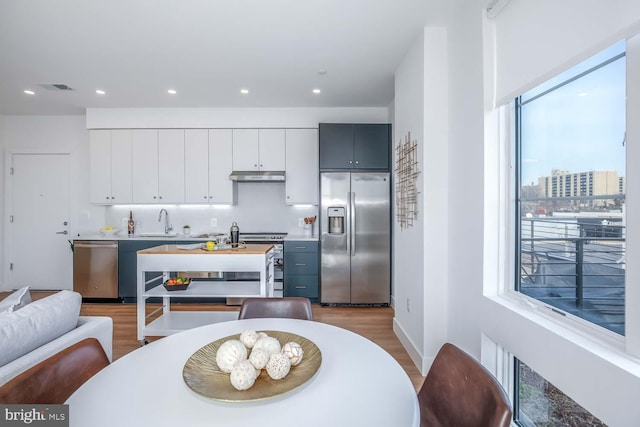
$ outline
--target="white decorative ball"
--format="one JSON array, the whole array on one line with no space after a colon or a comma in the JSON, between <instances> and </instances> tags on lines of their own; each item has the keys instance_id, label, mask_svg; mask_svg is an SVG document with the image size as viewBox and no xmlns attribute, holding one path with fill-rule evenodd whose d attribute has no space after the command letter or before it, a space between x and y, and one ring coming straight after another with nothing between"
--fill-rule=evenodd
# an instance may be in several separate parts
<instances>
[{"instance_id":1,"label":"white decorative ball","mask_svg":"<svg viewBox=\"0 0 640 427\"><path fill-rule=\"evenodd\" d=\"M256 349L253 349L249 357L249 360L253 366L257 369L263 369L266 365L269 359L270 355L271 354L260 348Z\"/></svg>"},{"instance_id":2,"label":"white decorative ball","mask_svg":"<svg viewBox=\"0 0 640 427\"><path fill-rule=\"evenodd\" d=\"M230 379L232 386L238 390L247 390L254 384L257 377L256 371L252 364L247 360L242 360L236 364L234 368L230 371Z\"/></svg>"},{"instance_id":3,"label":"white decorative ball","mask_svg":"<svg viewBox=\"0 0 640 427\"><path fill-rule=\"evenodd\" d=\"M302 349L301 345L296 342L287 342L282 348L282 353L288 356L292 366L298 365L302 360L304 353L303 349Z\"/></svg>"},{"instance_id":4,"label":"white decorative ball","mask_svg":"<svg viewBox=\"0 0 640 427\"><path fill-rule=\"evenodd\" d=\"M281 352L281 344L276 338L272 337L263 337L256 342L253 347L253 350L260 349L265 351L270 354L279 353Z\"/></svg>"},{"instance_id":5,"label":"white decorative ball","mask_svg":"<svg viewBox=\"0 0 640 427\"><path fill-rule=\"evenodd\" d=\"M259 336L257 332L253 330L247 330L243 332L242 332L239 339L247 348L252 348L259 338Z\"/></svg>"},{"instance_id":6,"label":"white decorative ball","mask_svg":"<svg viewBox=\"0 0 640 427\"><path fill-rule=\"evenodd\" d=\"M266 338L269 337L267 333L263 332L259 332L258 335L258 340L262 338Z\"/></svg>"},{"instance_id":7,"label":"white decorative ball","mask_svg":"<svg viewBox=\"0 0 640 427\"><path fill-rule=\"evenodd\" d=\"M266 370L270 377L275 380L279 380L285 377L289 373L291 365L289 359L285 354L281 353L276 353L271 355L267 364L266 365Z\"/></svg>"},{"instance_id":8,"label":"white decorative ball","mask_svg":"<svg viewBox=\"0 0 640 427\"><path fill-rule=\"evenodd\" d=\"M216 362L218 366L223 372L228 373L241 361L247 359L247 348L238 340L228 340L219 347L216 354Z\"/></svg>"}]
</instances>

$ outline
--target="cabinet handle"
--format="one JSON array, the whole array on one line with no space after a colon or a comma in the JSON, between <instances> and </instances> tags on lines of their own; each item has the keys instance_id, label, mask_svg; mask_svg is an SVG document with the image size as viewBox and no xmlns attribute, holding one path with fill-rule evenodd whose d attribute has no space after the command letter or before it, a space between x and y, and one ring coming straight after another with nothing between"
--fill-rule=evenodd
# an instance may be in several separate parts
<instances>
[{"instance_id":1,"label":"cabinet handle","mask_svg":"<svg viewBox=\"0 0 640 427\"><path fill-rule=\"evenodd\" d=\"M356 159L355 164L359 164L359 161L357 160Z\"/></svg>"},{"instance_id":2,"label":"cabinet handle","mask_svg":"<svg viewBox=\"0 0 640 427\"><path fill-rule=\"evenodd\" d=\"M159 196L159 199L162 199L162 196Z\"/></svg>"},{"instance_id":3,"label":"cabinet handle","mask_svg":"<svg viewBox=\"0 0 640 427\"><path fill-rule=\"evenodd\" d=\"M205 201L207 198L206 194L204 197Z\"/></svg>"},{"instance_id":4,"label":"cabinet handle","mask_svg":"<svg viewBox=\"0 0 640 427\"><path fill-rule=\"evenodd\" d=\"M263 164L260 164L260 167L263 167Z\"/></svg>"},{"instance_id":5,"label":"cabinet handle","mask_svg":"<svg viewBox=\"0 0 640 427\"><path fill-rule=\"evenodd\" d=\"M353 164L353 161L351 160L350 159L349 164Z\"/></svg>"},{"instance_id":6,"label":"cabinet handle","mask_svg":"<svg viewBox=\"0 0 640 427\"><path fill-rule=\"evenodd\" d=\"M156 199L158 198L155 196L153 196L154 201Z\"/></svg>"},{"instance_id":7,"label":"cabinet handle","mask_svg":"<svg viewBox=\"0 0 640 427\"><path fill-rule=\"evenodd\" d=\"M306 286L295 286L296 289L306 289Z\"/></svg>"},{"instance_id":8,"label":"cabinet handle","mask_svg":"<svg viewBox=\"0 0 640 427\"><path fill-rule=\"evenodd\" d=\"M108 200L111 198L108 196L106 196L106 199Z\"/></svg>"},{"instance_id":9,"label":"cabinet handle","mask_svg":"<svg viewBox=\"0 0 640 427\"><path fill-rule=\"evenodd\" d=\"M306 266L306 264L302 263L297 263L294 265L299 266Z\"/></svg>"},{"instance_id":10,"label":"cabinet handle","mask_svg":"<svg viewBox=\"0 0 640 427\"><path fill-rule=\"evenodd\" d=\"M254 163L254 167L257 167L259 165L255 164Z\"/></svg>"},{"instance_id":11,"label":"cabinet handle","mask_svg":"<svg viewBox=\"0 0 640 427\"><path fill-rule=\"evenodd\" d=\"M112 196L111 199L114 200L115 198L116 197Z\"/></svg>"},{"instance_id":12,"label":"cabinet handle","mask_svg":"<svg viewBox=\"0 0 640 427\"><path fill-rule=\"evenodd\" d=\"M295 249L305 249L308 247L304 246L296 246Z\"/></svg>"}]
</instances>

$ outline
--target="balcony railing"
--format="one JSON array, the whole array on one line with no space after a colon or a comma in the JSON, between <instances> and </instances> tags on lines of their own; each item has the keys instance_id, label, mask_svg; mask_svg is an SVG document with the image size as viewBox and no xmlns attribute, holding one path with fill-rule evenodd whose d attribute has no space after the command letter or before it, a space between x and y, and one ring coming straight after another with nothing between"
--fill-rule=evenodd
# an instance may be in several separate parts
<instances>
[{"instance_id":1,"label":"balcony railing","mask_svg":"<svg viewBox=\"0 0 640 427\"><path fill-rule=\"evenodd\" d=\"M523 218L521 222L520 274L519 291L552 306L590 321L618 333L624 335L625 262L625 227L619 222L599 219L595 222L578 219L532 218Z\"/></svg>"}]
</instances>

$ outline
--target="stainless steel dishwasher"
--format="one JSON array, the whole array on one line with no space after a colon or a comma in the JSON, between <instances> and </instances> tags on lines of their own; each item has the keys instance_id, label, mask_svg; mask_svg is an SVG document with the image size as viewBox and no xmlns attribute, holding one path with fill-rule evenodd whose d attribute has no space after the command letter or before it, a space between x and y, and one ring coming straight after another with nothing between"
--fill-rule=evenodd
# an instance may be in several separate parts
<instances>
[{"instance_id":1,"label":"stainless steel dishwasher","mask_svg":"<svg viewBox=\"0 0 640 427\"><path fill-rule=\"evenodd\" d=\"M96 241L74 240L73 271L74 290L86 298L118 298L118 245L117 241Z\"/></svg>"}]
</instances>

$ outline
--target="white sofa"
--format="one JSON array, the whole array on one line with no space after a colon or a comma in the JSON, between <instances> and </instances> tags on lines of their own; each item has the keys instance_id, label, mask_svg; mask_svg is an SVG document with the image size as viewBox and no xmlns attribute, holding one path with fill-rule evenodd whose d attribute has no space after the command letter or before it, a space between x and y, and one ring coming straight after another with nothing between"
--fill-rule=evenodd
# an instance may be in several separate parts
<instances>
[{"instance_id":1,"label":"white sofa","mask_svg":"<svg viewBox=\"0 0 640 427\"><path fill-rule=\"evenodd\" d=\"M94 337L98 339L111 362L112 358L113 321L110 317L94 316L79 316L81 301L80 294L70 291L61 291L47 297L12 308L0 313L0 386L20 373L67 347L85 338Z\"/></svg>"}]
</instances>

